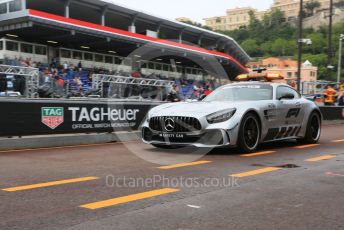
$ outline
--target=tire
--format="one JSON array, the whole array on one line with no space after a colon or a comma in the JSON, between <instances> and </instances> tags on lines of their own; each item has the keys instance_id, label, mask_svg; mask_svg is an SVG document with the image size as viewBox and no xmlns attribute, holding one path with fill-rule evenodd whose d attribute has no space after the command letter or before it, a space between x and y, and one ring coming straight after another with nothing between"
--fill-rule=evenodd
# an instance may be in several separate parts
<instances>
[{"instance_id":1,"label":"tire","mask_svg":"<svg viewBox=\"0 0 344 230\"><path fill-rule=\"evenodd\" d=\"M242 120L239 131L238 140L238 146L242 152L247 153L251 153L257 150L259 144L261 133L260 123L258 118L255 114L251 113L247 113Z\"/></svg>"},{"instance_id":2,"label":"tire","mask_svg":"<svg viewBox=\"0 0 344 230\"><path fill-rule=\"evenodd\" d=\"M315 144L319 142L321 134L321 119L320 115L316 112L312 112L309 118L307 126L306 133L304 138L299 140L300 143L305 144Z\"/></svg>"}]
</instances>

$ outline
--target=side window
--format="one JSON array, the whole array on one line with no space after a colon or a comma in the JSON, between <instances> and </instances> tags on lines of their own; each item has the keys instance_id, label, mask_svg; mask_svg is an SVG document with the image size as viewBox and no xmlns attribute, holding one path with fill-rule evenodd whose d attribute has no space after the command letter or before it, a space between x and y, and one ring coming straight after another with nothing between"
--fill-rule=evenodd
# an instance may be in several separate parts
<instances>
[{"instance_id":1,"label":"side window","mask_svg":"<svg viewBox=\"0 0 344 230\"><path fill-rule=\"evenodd\" d=\"M299 93L293 89L289 87L285 86L279 86L277 89L276 95L276 99L278 99L283 95L289 93L287 94L292 94L294 95L294 99L299 99L300 97Z\"/></svg>"}]
</instances>

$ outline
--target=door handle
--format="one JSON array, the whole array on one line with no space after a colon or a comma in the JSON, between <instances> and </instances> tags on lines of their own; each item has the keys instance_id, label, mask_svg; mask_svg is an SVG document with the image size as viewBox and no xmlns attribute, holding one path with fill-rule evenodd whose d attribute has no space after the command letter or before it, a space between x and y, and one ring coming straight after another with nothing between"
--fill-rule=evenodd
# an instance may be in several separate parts
<instances>
[{"instance_id":1,"label":"door handle","mask_svg":"<svg viewBox=\"0 0 344 230\"><path fill-rule=\"evenodd\" d=\"M295 105L298 107L301 107L301 103L299 102L298 101Z\"/></svg>"}]
</instances>

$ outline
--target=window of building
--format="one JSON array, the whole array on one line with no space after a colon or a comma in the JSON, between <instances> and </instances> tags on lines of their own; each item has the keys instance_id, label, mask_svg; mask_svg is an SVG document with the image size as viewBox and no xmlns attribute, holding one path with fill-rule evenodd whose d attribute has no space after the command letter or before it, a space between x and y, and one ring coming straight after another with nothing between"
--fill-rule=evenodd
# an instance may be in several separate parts
<instances>
[{"instance_id":1,"label":"window of building","mask_svg":"<svg viewBox=\"0 0 344 230\"><path fill-rule=\"evenodd\" d=\"M98 62L103 62L104 61L103 56L104 55L95 54L95 61Z\"/></svg>"},{"instance_id":2,"label":"window of building","mask_svg":"<svg viewBox=\"0 0 344 230\"><path fill-rule=\"evenodd\" d=\"M93 61L93 54L91 53L84 53L84 60L89 61Z\"/></svg>"},{"instance_id":3,"label":"window of building","mask_svg":"<svg viewBox=\"0 0 344 230\"><path fill-rule=\"evenodd\" d=\"M3 41L0 41L0 50L3 50Z\"/></svg>"},{"instance_id":4,"label":"window of building","mask_svg":"<svg viewBox=\"0 0 344 230\"><path fill-rule=\"evenodd\" d=\"M11 12L20 11L22 6L21 5L21 0L14 0L10 2L9 3L9 12Z\"/></svg>"},{"instance_id":5,"label":"window of building","mask_svg":"<svg viewBox=\"0 0 344 230\"><path fill-rule=\"evenodd\" d=\"M71 51L62 49L60 52L62 58L71 58Z\"/></svg>"},{"instance_id":6,"label":"window of building","mask_svg":"<svg viewBox=\"0 0 344 230\"><path fill-rule=\"evenodd\" d=\"M115 57L115 64L119 64L117 65L122 64L123 60L123 58L117 57Z\"/></svg>"},{"instance_id":7,"label":"window of building","mask_svg":"<svg viewBox=\"0 0 344 230\"><path fill-rule=\"evenodd\" d=\"M290 78L292 77L292 72L287 72L287 77Z\"/></svg>"},{"instance_id":8,"label":"window of building","mask_svg":"<svg viewBox=\"0 0 344 230\"><path fill-rule=\"evenodd\" d=\"M83 60L82 59L82 52L77 51L73 51L73 59Z\"/></svg>"},{"instance_id":9,"label":"window of building","mask_svg":"<svg viewBox=\"0 0 344 230\"><path fill-rule=\"evenodd\" d=\"M21 43L21 52L26 53L33 53L33 46L32 45L23 43L22 45Z\"/></svg>"},{"instance_id":10,"label":"window of building","mask_svg":"<svg viewBox=\"0 0 344 230\"><path fill-rule=\"evenodd\" d=\"M35 46L35 54L42 55L47 55L47 48L43 46Z\"/></svg>"},{"instance_id":11,"label":"window of building","mask_svg":"<svg viewBox=\"0 0 344 230\"><path fill-rule=\"evenodd\" d=\"M0 14L6 14L7 12L7 3L1 3L0 6Z\"/></svg>"},{"instance_id":12,"label":"window of building","mask_svg":"<svg viewBox=\"0 0 344 230\"><path fill-rule=\"evenodd\" d=\"M113 57L111 56L105 56L105 63L113 64Z\"/></svg>"},{"instance_id":13,"label":"window of building","mask_svg":"<svg viewBox=\"0 0 344 230\"><path fill-rule=\"evenodd\" d=\"M154 63L149 62L148 65L148 69L154 69Z\"/></svg>"},{"instance_id":14,"label":"window of building","mask_svg":"<svg viewBox=\"0 0 344 230\"><path fill-rule=\"evenodd\" d=\"M156 64L156 70L162 70L162 65L160 64Z\"/></svg>"},{"instance_id":15,"label":"window of building","mask_svg":"<svg viewBox=\"0 0 344 230\"><path fill-rule=\"evenodd\" d=\"M163 65L163 70L165 71L169 71L169 65Z\"/></svg>"},{"instance_id":16,"label":"window of building","mask_svg":"<svg viewBox=\"0 0 344 230\"><path fill-rule=\"evenodd\" d=\"M19 46L17 42L7 41L6 42L6 50L11 51L19 51Z\"/></svg>"},{"instance_id":17,"label":"window of building","mask_svg":"<svg viewBox=\"0 0 344 230\"><path fill-rule=\"evenodd\" d=\"M181 66L177 66L177 72L179 73L183 73L183 68Z\"/></svg>"}]
</instances>

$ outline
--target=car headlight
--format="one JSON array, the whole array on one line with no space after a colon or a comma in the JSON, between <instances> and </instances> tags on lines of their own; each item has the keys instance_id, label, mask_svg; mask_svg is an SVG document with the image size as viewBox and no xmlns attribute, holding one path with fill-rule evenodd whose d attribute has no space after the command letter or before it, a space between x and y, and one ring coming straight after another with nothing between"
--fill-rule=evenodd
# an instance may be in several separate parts
<instances>
[{"instance_id":1,"label":"car headlight","mask_svg":"<svg viewBox=\"0 0 344 230\"><path fill-rule=\"evenodd\" d=\"M236 109L228 109L224 110L208 115L206 118L209 124L212 124L224 122L232 118L236 111Z\"/></svg>"}]
</instances>

